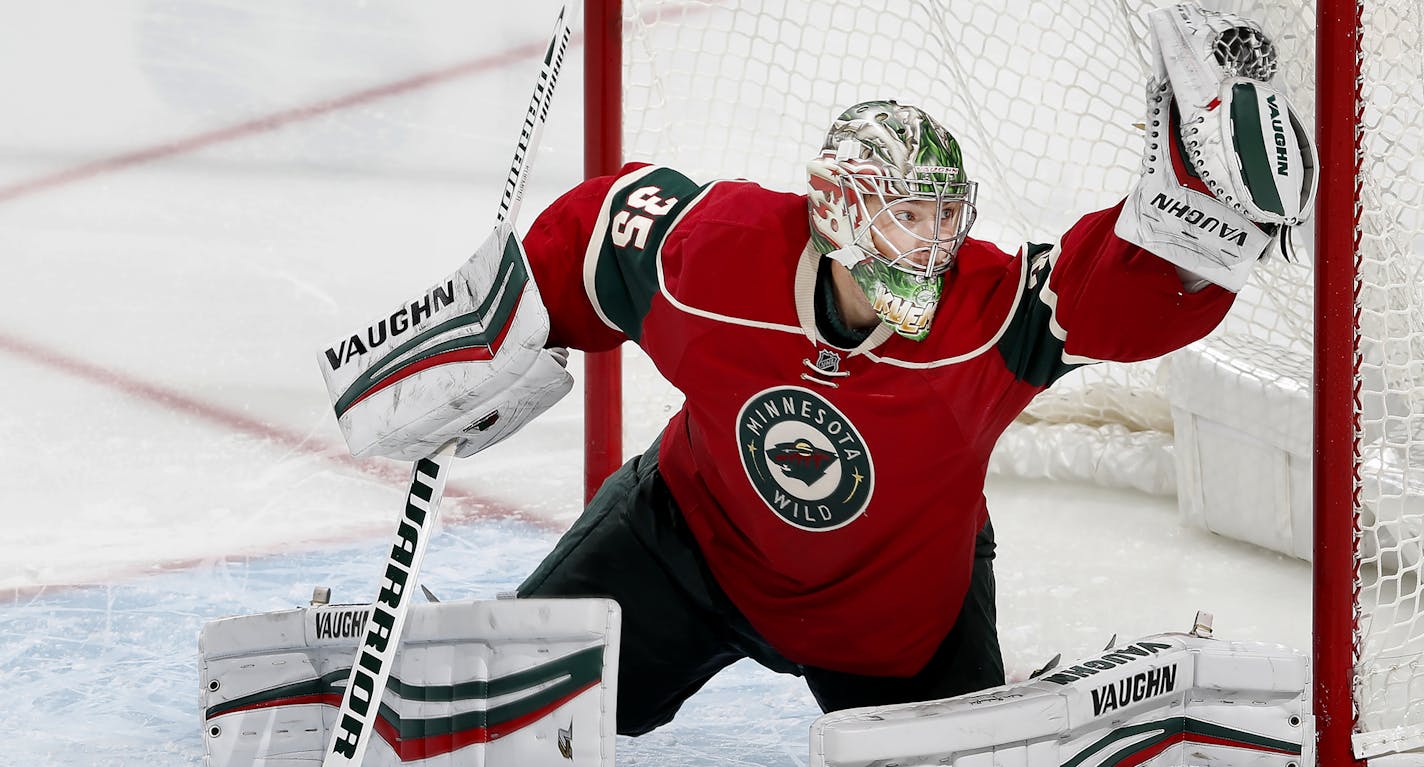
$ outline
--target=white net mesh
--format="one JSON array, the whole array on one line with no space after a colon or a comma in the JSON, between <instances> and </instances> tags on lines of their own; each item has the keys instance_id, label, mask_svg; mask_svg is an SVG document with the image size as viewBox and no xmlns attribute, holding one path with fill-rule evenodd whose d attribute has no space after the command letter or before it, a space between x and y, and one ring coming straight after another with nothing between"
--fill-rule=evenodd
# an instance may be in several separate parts
<instances>
[{"instance_id":1,"label":"white net mesh","mask_svg":"<svg viewBox=\"0 0 1424 767\"><path fill-rule=\"evenodd\" d=\"M745 177L782 190L801 191L806 160L839 108L872 98L894 98L937 115L962 143L968 175L980 182L980 215L973 234L1012 251L1023 240L1051 242L1081 214L1111 205L1128 192L1138 172L1148 55L1142 14L1155 5L1141 0L981 3L972 0L888 1L766 0L750 11L730 2L625 2L625 156L673 166L695 178ZM1391 749L1410 745L1399 733L1424 732L1424 701L1418 573L1424 501L1424 265L1424 14L1415 0L1366 1L1361 258L1362 426L1360 433L1362 556L1359 699L1363 731L1394 733ZM1040 476L1066 476L1166 493L1176 489L1170 454L1172 415L1161 381L1161 363L1093 366L1074 373L1037 400L1000 444L995 469ZM1244 335L1304 360L1312 355L1312 245L1308 226L1294 233L1299 263L1275 257L1258 269L1218 334ZM1206 3L1258 20L1280 49L1282 84L1308 125L1315 122L1313 4L1281 0ZM647 408L648 392L630 393Z\"/></svg>"}]
</instances>

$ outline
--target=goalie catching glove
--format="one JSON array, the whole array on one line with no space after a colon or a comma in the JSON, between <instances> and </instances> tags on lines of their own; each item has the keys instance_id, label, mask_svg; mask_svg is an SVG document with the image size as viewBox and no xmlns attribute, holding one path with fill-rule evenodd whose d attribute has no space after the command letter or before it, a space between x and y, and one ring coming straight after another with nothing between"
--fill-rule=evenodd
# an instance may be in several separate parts
<instances>
[{"instance_id":1,"label":"goalie catching glove","mask_svg":"<svg viewBox=\"0 0 1424 767\"><path fill-rule=\"evenodd\" d=\"M1268 83L1277 70L1277 49L1254 22L1229 14L1209 13L1186 3L1156 10L1149 14L1156 70L1148 85L1147 143L1141 181L1127 200L1116 226L1116 234L1189 272L1234 292L1243 288L1253 263L1266 253L1274 237L1307 219L1314 202L1318 173L1314 143L1287 97Z\"/></svg>"},{"instance_id":2,"label":"goalie catching glove","mask_svg":"<svg viewBox=\"0 0 1424 767\"><path fill-rule=\"evenodd\" d=\"M379 456L409 460L424 458L450 440L458 440L456 455L469 456L507 437L562 398L572 387L572 378L565 369L566 352L545 349L550 320L534 282L522 247L508 224L501 224L457 272L357 333L344 336L325 350L320 362L338 421L353 457Z\"/></svg>"}]
</instances>

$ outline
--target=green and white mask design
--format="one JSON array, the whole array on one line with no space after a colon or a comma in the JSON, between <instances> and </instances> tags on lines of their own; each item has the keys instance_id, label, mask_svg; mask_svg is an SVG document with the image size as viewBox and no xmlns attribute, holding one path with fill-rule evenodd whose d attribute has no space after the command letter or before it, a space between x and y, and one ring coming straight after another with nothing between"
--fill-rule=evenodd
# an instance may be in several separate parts
<instances>
[{"instance_id":1,"label":"green and white mask design","mask_svg":"<svg viewBox=\"0 0 1424 767\"><path fill-rule=\"evenodd\" d=\"M922 340L927 334L942 294L943 276L922 277L894 268L881 259L865 258L850 269L852 278L870 299L872 307L881 321L889 325L899 334L913 340Z\"/></svg>"},{"instance_id":2,"label":"green and white mask design","mask_svg":"<svg viewBox=\"0 0 1424 767\"><path fill-rule=\"evenodd\" d=\"M866 293L878 317L904 337L919 341L927 335L942 292L943 275L953 267L955 256L974 221L977 184L964 178L960 148L951 135L921 110L891 101L873 101L852 106L836 120L826 138L821 154L809 163L808 203L814 248L850 269L857 285Z\"/></svg>"}]
</instances>

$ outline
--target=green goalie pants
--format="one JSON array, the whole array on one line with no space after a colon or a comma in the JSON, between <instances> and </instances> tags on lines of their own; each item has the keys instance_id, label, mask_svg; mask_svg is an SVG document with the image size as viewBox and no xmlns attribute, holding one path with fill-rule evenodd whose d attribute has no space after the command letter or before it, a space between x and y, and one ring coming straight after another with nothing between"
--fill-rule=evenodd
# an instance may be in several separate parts
<instances>
[{"instance_id":1,"label":"green goalie pants","mask_svg":"<svg viewBox=\"0 0 1424 767\"><path fill-rule=\"evenodd\" d=\"M799 665L786 660L760 636L715 582L657 467L657 443L645 454L628 462L606 481L582 515L517 591L520 597L611 597L622 607L621 647L617 685L617 731L625 735L640 735L670 721L685 700L725 667L747 656L777 672L802 675L823 711L945 698L1004 684L1004 671L996 627L993 530L988 524L979 534L970 590L955 624L927 665L912 678L863 676Z\"/></svg>"}]
</instances>

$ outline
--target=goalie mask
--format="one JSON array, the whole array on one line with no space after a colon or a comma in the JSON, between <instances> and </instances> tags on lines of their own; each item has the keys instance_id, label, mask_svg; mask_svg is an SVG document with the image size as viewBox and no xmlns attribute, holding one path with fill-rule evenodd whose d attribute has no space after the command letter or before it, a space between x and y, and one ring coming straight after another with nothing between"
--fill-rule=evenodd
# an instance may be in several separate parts
<instances>
[{"instance_id":1,"label":"goalie mask","mask_svg":"<svg viewBox=\"0 0 1424 767\"><path fill-rule=\"evenodd\" d=\"M869 101L850 107L834 121L819 155L810 161L808 201L813 248L847 267L880 319L905 337L920 341L927 333L942 291L943 275L952 268L957 253L975 219L976 183L966 179L958 142L938 123L920 109L890 101Z\"/></svg>"}]
</instances>

